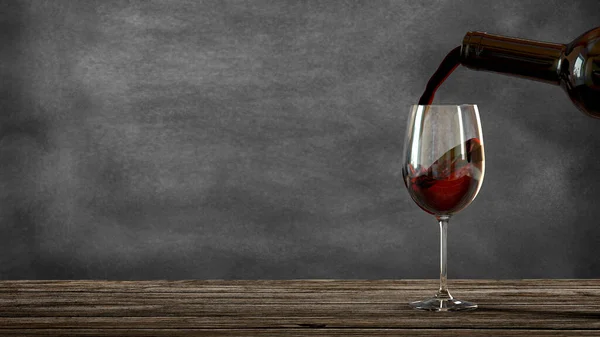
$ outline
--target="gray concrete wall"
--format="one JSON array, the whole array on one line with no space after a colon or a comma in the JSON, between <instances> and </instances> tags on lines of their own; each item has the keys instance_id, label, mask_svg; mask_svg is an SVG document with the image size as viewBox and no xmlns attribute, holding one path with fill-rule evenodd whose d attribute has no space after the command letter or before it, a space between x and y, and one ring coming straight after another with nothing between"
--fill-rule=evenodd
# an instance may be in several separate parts
<instances>
[{"instance_id":1,"label":"gray concrete wall","mask_svg":"<svg viewBox=\"0 0 600 337\"><path fill-rule=\"evenodd\" d=\"M0 279L23 279L338 278L435 278L438 274L437 224L411 201L401 178L402 151L409 106L417 101L428 79L447 52L460 43L465 32L472 30L565 43L600 23L600 1L488 1L1 1L0 11ZM569 278L600 277L600 261L595 250L599 243L600 193L600 123L579 113L559 87L459 68L439 91L436 103L478 103L486 142L487 170L482 190L473 204L449 223L449 277L454 278Z\"/></svg>"}]
</instances>

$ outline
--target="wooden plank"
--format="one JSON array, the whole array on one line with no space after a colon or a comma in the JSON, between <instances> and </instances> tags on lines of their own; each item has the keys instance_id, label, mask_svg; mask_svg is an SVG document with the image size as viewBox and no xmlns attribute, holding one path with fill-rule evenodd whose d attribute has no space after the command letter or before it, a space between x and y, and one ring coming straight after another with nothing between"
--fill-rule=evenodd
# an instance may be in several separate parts
<instances>
[{"instance_id":1,"label":"wooden plank","mask_svg":"<svg viewBox=\"0 0 600 337\"><path fill-rule=\"evenodd\" d=\"M242 329L261 330L301 329L308 327L321 327L326 330L391 329L395 331L416 329L465 330L545 330L552 329L561 330L600 329L600 280L587 280L461 281L454 294L477 303L481 306L477 311L460 313L432 313L412 310L407 305L408 301L422 298L432 294L437 283L432 280L385 280L379 281L291 280L287 281L18 281L0 282L0 330L0 334L18 329L30 329L60 331L67 329L80 329L85 332L91 329L127 329L143 327L149 329L182 329L197 332L201 330L238 331Z\"/></svg>"},{"instance_id":2,"label":"wooden plank","mask_svg":"<svg viewBox=\"0 0 600 337\"><path fill-rule=\"evenodd\" d=\"M163 337L181 336L186 337L198 336L203 337L232 337L263 336L267 337L282 336L296 337L307 336L323 337L328 336L369 336L373 337L410 336L428 336L451 337L457 336L468 337L487 337L491 336L506 337L516 337L520 336L535 337L551 337L555 336L566 337L600 337L599 331L583 330L517 330L513 329L499 330L447 329L443 330L433 329L320 329L300 328L298 329L179 329L54 329L36 329L0 330L1 335L9 337L35 336L68 337L121 337L125 336L138 337L146 337L150 336Z\"/></svg>"},{"instance_id":3,"label":"wooden plank","mask_svg":"<svg viewBox=\"0 0 600 337\"><path fill-rule=\"evenodd\" d=\"M245 292L249 290L256 292L268 292L287 291L306 292L321 291L378 289L382 290L409 289L418 290L435 289L438 285L438 280L192 280L170 281L163 280L151 281L97 281L93 280L75 281L0 281L0 292L52 291L81 292L112 292L119 291L131 293L136 292L156 292L160 293L183 292ZM517 290L531 288L538 289L542 288L575 289L582 289L587 288L600 289L600 280L589 280L585 279L571 280L539 280L531 279L529 280L449 280L450 289L458 290L463 289L513 289Z\"/></svg>"},{"instance_id":4,"label":"wooden plank","mask_svg":"<svg viewBox=\"0 0 600 337\"><path fill-rule=\"evenodd\" d=\"M215 301L198 298L193 299L167 298L134 298L128 297L120 298L113 295L108 298L92 298L54 297L18 299L10 301L0 300L0 318L5 317L116 317L120 316L139 317L170 316L200 316L205 317L234 316L243 317L256 315L258 311L262 316L281 316L298 317L328 315L333 312L340 313L352 310L346 316L365 315L372 313L379 315L410 310L407 299L382 302L369 302L367 298L360 301L342 301L337 299L332 301L326 297L308 300L304 298L289 298L281 301L241 300L230 301L224 300ZM537 299L537 302L528 303L526 298L515 297L515 304L507 297L468 297L480 305L479 310L495 311L506 310L527 312L534 310L550 314L556 311L571 312L600 312L600 305L596 303L589 304L590 299L579 300L580 297L564 298L573 302L567 305L562 305L555 300L550 303Z\"/></svg>"},{"instance_id":5,"label":"wooden plank","mask_svg":"<svg viewBox=\"0 0 600 337\"><path fill-rule=\"evenodd\" d=\"M433 290L405 290L379 291L365 290L363 291L339 291L312 293L293 293L289 292L257 293L251 291L236 293L149 293L145 294L118 292L120 293L50 292L0 293L0 313L7 309L39 306L48 307L59 305L70 306L76 306L94 304L99 306L106 305L116 306L125 305L163 305L171 304L200 306L205 305L257 305L261 304L276 305L290 305L306 303L351 304L379 304L391 303L402 304L414 300L433 295ZM569 289L561 291L542 289L525 289L521 291L508 290L504 291L499 289L491 290L475 289L471 291L459 291L453 292L456 296L490 305L500 305L504 304L519 305L553 306L559 304L567 306L600 306L600 291L587 289Z\"/></svg>"},{"instance_id":6,"label":"wooden plank","mask_svg":"<svg viewBox=\"0 0 600 337\"><path fill-rule=\"evenodd\" d=\"M185 328L192 329L209 328L213 329L234 328L295 328L307 326L315 326L333 328L434 328L442 329L455 328L484 329L509 329L517 327L524 329L600 329L600 311L586 308L577 308L577 310L564 310L560 308L542 311L533 308L521 309L485 309L467 313L437 313L421 312L400 308L388 308L388 310L356 310L353 306L339 312L319 312L311 316L308 308L301 314L285 312L278 315L266 314L258 307L253 316L241 315L235 311L218 315L194 316L177 315L171 316L132 317L126 316L78 317L0 317L0 326L4 328L107 328L128 328L141 326L154 329L165 328Z\"/></svg>"}]
</instances>

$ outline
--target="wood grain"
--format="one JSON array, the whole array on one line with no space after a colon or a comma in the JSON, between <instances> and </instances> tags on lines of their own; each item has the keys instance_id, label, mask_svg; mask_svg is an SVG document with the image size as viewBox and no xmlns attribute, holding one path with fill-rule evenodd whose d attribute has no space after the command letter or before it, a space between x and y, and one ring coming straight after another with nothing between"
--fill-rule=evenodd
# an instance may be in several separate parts
<instances>
[{"instance_id":1,"label":"wood grain","mask_svg":"<svg viewBox=\"0 0 600 337\"><path fill-rule=\"evenodd\" d=\"M336 280L236 281L207 280L199 281L0 281L0 336L148 336L245 336L249 335L370 336L415 335L460 336L600 336L600 280L452 280L453 295L479 303L479 310L462 313L434 313L411 310L406 303L434 294L437 283L431 280Z\"/></svg>"},{"instance_id":2,"label":"wood grain","mask_svg":"<svg viewBox=\"0 0 600 337\"><path fill-rule=\"evenodd\" d=\"M430 336L449 337L454 336L477 337L484 337L497 336L501 337L516 336L543 336L578 337L599 336L598 331L582 330L519 330L509 329L505 330L439 329L223 329L219 330L209 329L115 329L71 329L67 330L47 329L22 329L16 330L8 329L0 331L2 336L18 337L27 336L67 336L71 337L110 336L141 336L145 337L152 336L160 337L165 336L212 336L216 337L253 336L289 336L293 337L306 336L369 336L380 337L403 336Z\"/></svg>"}]
</instances>

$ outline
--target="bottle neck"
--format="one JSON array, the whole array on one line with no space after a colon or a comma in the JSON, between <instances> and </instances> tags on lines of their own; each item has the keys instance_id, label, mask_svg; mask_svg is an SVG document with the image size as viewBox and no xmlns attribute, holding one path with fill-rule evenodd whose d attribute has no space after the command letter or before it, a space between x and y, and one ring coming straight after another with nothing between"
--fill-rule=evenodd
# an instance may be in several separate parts
<instances>
[{"instance_id":1,"label":"bottle neck","mask_svg":"<svg viewBox=\"0 0 600 337\"><path fill-rule=\"evenodd\" d=\"M560 63L567 45L549 43L501 36L477 32L469 32L464 37L461 49L461 64L471 69L495 72L516 76L542 82L558 85L560 84Z\"/></svg>"}]
</instances>

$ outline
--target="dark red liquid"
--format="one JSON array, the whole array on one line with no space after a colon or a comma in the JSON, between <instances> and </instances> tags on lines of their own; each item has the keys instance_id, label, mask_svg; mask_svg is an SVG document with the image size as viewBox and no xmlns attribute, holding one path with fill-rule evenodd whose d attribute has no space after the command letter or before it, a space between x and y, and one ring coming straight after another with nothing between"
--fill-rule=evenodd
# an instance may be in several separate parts
<instances>
[{"instance_id":1,"label":"dark red liquid","mask_svg":"<svg viewBox=\"0 0 600 337\"><path fill-rule=\"evenodd\" d=\"M475 197L479 188L483 173L484 158L483 147L477 138L471 138L464 143L464 153L460 144L445 153L428 168L414 167L410 164L406 165L403 170L404 181L411 196L418 206L430 214L439 215L450 215L459 211L468 206Z\"/></svg>"},{"instance_id":2,"label":"dark red liquid","mask_svg":"<svg viewBox=\"0 0 600 337\"><path fill-rule=\"evenodd\" d=\"M436 71L432 76L429 81L424 92L419 100L418 105L430 105L433 101L435 93L439 87L448 77L460 64L461 47L459 46L452 50L444 59Z\"/></svg>"}]
</instances>

